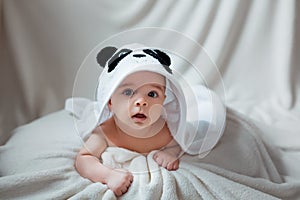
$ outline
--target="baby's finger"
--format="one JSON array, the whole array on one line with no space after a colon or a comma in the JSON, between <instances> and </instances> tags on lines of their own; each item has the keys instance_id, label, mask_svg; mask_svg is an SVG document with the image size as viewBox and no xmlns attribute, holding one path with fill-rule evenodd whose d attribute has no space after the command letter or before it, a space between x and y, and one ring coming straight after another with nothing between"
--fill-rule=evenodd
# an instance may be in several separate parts
<instances>
[{"instance_id":1,"label":"baby's finger","mask_svg":"<svg viewBox=\"0 0 300 200\"><path fill-rule=\"evenodd\" d=\"M173 170L177 170L179 167L179 162L175 162L174 164L173 162Z\"/></svg>"},{"instance_id":2,"label":"baby's finger","mask_svg":"<svg viewBox=\"0 0 300 200\"><path fill-rule=\"evenodd\" d=\"M156 152L153 156L153 158L155 161L158 156Z\"/></svg>"},{"instance_id":3,"label":"baby's finger","mask_svg":"<svg viewBox=\"0 0 300 200\"><path fill-rule=\"evenodd\" d=\"M169 162L166 168L168 169L166 170L173 170L173 163L171 162Z\"/></svg>"},{"instance_id":4,"label":"baby's finger","mask_svg":"<svg viewBox=\"0 0 300 200\"><path fill-rule=\"evenodd\" d=\"M167 169L167 168L169 164L169 163L166 159L164 162L163 160L162 167L163 167Z\"/></svg>"},{"instance_id":5,"label":"baby's finger","mask_svg":"<svg viewBox=\"0 0 300 200\"><path fill-rule=\"evenodd\" d=\"M129 190L127 189L129 188L125 187L121 190L122 194L123 194L127 192Z\"/></svg>"},{"instance_id":6,"label":"baby's finger","mask_svg":"<svg viewBox=\"0 0 300 200\"><path fill-rule=\"evenodd\" d=\"M131 184L133 181L133 179L134 177L135 176L131 175L129 180Z\"/></svg>"},{"instance_id":7,"label":"baby's finger","mask_svg":"<svg viewBox=\"0 0 300 200\"><path fill-rule=\"evenodd\" d=\"M121 196L123 194L121 190L117 190L113 192L115 193L116 196Z\"/></svg>"}]
</instances>

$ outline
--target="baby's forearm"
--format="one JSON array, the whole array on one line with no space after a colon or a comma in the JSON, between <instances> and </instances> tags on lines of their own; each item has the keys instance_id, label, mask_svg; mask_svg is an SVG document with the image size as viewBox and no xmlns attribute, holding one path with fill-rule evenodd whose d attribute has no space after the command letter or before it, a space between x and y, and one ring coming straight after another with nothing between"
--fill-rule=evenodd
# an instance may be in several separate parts
<instances>
[{"instance_id":1,"label":"baby's forearm","mask_svg":"<svg viewBox=\"0 0 300 200\"><path fill-rule=\"evenodd\" d=\"M113 169L108 167L104 165L95 157L91 155L86 154L86 155L83 154L79 154L76 159L75 166L80 175L84 177L89 179L94 182L100 182L107 185L109 189L110 189L114 192L116 196L119 196L123 194L127 191L131 184L133 180L133 176L130 172L118 169Z\"/></svg>"},{"instance_id":2,"label":"baby's forearm","mask_svg":"<svg viewBox=\"0 0 300 200\"><path fill-rule=\"evenodd\" d=\"M89 179L94 182L100 182L104 184L108 183L107 182L107 178L110 173L110 172L112 169L102 164L96 157L89 155L81 155L79 154L76 159L75 165L76 169L80 175L84 177Z\"/></svg>"}]
</instances>

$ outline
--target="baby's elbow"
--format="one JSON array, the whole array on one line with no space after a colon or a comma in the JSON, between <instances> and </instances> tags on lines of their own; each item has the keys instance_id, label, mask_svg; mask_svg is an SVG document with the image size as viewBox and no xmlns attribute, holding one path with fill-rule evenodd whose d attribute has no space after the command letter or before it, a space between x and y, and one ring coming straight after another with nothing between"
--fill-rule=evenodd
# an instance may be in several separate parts
<instances>
[{"instance_id":1,"label":"baby's elbow","mask_svg":"<svg viewBox=\"0 0 300 200\"><path fill-rule=\"evenodd\" d=\"M81 170L79 170L81 167L81 154L80 156L79 152L75 158L74 166L75 168L78 172Z\"/></svg>"},{"instance_id":2,"label":"baby's elbow","mask_svg":"<svg viewBox=\"0 0 300 200\"><path fill-rule=\"evenodd\" d=\"M75 160L74 166L77 171L82 177L89 178L90 174L91 168L93 165L93 156L89 154L84 154L86 153L79 152L76 157Z\"/></svg>"},{"instance_id":3,"label":"baby's elbow","mask_svg":"<svg viewBox=\"0 0 300 200\"><path fill-rule=\"evenodd\" d=\"M75 159L74 166L78 173L82 176L84 176L86 169L85 170L86 166L85 168L86 163L84 162L86 162L84 157L86 157L81 153L79 152L76 157Z\"/></svg>"}]
</instances>

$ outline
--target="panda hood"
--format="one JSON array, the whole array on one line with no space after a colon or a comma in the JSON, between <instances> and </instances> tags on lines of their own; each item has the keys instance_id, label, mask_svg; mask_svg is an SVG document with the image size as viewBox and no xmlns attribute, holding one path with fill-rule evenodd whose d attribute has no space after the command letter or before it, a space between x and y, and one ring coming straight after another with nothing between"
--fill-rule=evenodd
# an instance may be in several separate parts
<instances>
[{"instance_id":1,"label":"panda hood","mask_svg":"<svg viewBox=\"0 0 300 200\"><path fill-rule=\"evenodd\" d=\"M168 126L173 136L175 136L178 131L183 132L184 130L184 121L186 113L186 105L184 95L180 86L174 78L173 73L170 67L171 61L169 56L163 52L157 49L151 49L138 44L133 44L124 46L118 49L111 47L107 47L101 50L97 56L97 60L100 65L104 66L104 69L99 78L99 82L97 90L96 99L98 103L100 112L101 112L98 124L100 124L112 116L107 104L113 93L123 80L130 74L141 71L148 71L157 73L163 75L166 79L166 98L163 105L166 112L166 118Z\"/></svg>"},{"instance_id":2,"label":"panda hood","mask_svg":"<svg viewBox=\"0 0 300 200\"><path fill-rule=\"evenodd\" d=\"M152 48L139 44L130 44L119 48L111 47L105 47L99 52L96 59L98 64L103 67L103 71L99 77L95 100L91 103L87 104L79 115L79 119L77 123L77 127L80 135L84 137L88 136L95 127L110 118L112 114L108 107L108 103L113 93L124 79L129 75L136 72L145 71L154 72L160 74L165 77L166 82L165 99L163 105L165 111L164 116L168 127L173 137L185 152L192 154L207 154L215 145L223 133L224 123L220 123L220 117L218 117L218 124L214 119L216 114L224 111L225 110L221 101L214 93L203 86L194 86L189 89L184 88L179 82L176 70L174 70L172 60L168 54L159 49ZM73 99L72 105L81 105L80 104ZM192 98L196 103L190 104ZM225 120L225 116L223 116L223 121Z\"/></svg>"}]
</instances>

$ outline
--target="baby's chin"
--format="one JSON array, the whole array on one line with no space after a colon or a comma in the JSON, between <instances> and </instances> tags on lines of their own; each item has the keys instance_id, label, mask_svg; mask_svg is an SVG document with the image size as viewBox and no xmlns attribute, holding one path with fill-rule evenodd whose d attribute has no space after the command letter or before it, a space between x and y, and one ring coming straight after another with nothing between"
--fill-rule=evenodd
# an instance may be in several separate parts
<instances>
[{"instance_id":1,"label":"baby's chin","mask_svg":"<svg viewBox=\"0 0 300 200\"><path fill-rule=\"evenodd\" d=\"M144 120L134 119L133 121L132 119L131 128L139 130L151 127L154 123L152 122L150 118L148 118Z\"/></svg>"},{"instance_id":2,"label":"baby's chin","mask_svg":"<svg viewBox=\"0 0 300 200\"><path fill-rule=\"evenodd\" d=\"M133 122L130 127L131 129L141 131L141 133L145 131L147 131L146 135L145 133L137 136L136 137L144 138L147 137L151 137L157 134L164 128L165 124L165 120L161 117L152 120L152 122L150 118L145 121L142 122L144 123L139 123Z\"/></svg>"}]
</instances>

